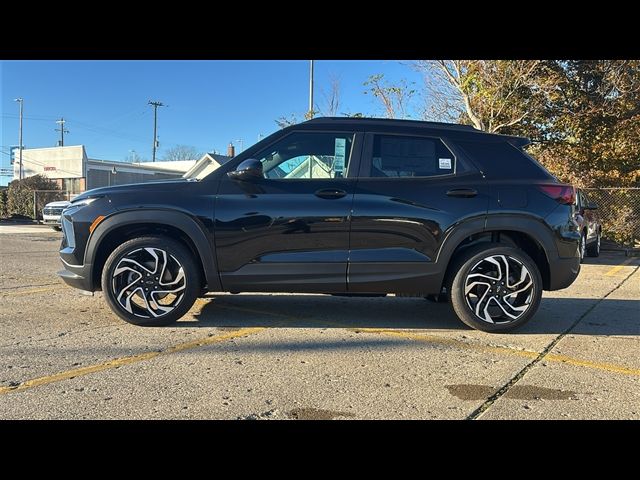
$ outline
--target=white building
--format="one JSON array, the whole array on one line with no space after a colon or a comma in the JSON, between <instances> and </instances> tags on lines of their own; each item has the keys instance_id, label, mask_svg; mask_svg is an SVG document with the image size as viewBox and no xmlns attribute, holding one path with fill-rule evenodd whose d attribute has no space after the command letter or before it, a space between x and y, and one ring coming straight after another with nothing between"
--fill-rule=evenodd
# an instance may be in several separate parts
<instances>
[{"instance_id":1,"label":"white building","mask_svg":"<svg viewBox=\"0 0 640 480\"><path fill-rule=\"evenodd\" d=\"M23 178L39 174L56 181L61 189L73 193L80 193L86 190L105 186L144 182L151 180L178 178L198 166L199 173L205 170L209 172L226 162L230 157L214 154L205 154L200 160L147 162L133 163L119 161L101 160L88 158L83 145L59 147L24 149L22 153L23 163ZM19 167L19 155L16 151L15 160L13 166L14 179L20 178Z\"/></svg>"}]
</instances>

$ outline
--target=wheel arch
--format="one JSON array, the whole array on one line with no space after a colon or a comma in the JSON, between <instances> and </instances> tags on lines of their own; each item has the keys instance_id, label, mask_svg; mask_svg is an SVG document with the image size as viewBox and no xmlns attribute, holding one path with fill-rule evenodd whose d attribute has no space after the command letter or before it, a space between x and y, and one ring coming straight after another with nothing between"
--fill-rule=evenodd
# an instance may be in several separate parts
<instances>
[{"instance_id":1,"label":"wheel arch","mask_svg":"<svg viewBox=\"0 0 640 480\"><path fill-rule=\"evenodd\" d=\"M99 279L107 257L117 246L127 240L146 234L160 234L179 241L185 245L194 255L196 263L200 266L201 275L205 282L209 291L221 290L221 286L213 251L213 239L207 234L203 225L196 219L179 211L159 209L138 209L114 213L101 222L90 235L85 251L85 265L90 265L90 279L93 289L99 288L100 283Z\"/></svg>"},{"instance_id":2,"label":"wheel arch","mask_svg":"<svg viewBox=\"0 0 640 480\"><path fill-rule=\"evenodd\" d=\"M496 219L488 218L486 223L481 229L476 225L462 225L448 236L438 254L438 261L446 266L442 274L441 283L444 287L452 274L451 269L456 259L465 249L483 242L500 243L520 248L530 256L540 271L542 277L544 290L549 289L551 284L550 261L549 254L556 251L551 230L539 220L531 218L512 215Z\"/></svg>"}]
</instances>

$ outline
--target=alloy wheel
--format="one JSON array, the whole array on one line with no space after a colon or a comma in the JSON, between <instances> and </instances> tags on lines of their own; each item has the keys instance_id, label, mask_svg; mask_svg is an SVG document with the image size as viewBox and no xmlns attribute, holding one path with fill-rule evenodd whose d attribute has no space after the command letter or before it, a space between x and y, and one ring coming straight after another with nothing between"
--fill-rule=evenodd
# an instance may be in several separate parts
<instances>
[{"instance_id":1,"label":"alloy wheel","mask_svg":"<svg viewBox=\"0 0 640 480\"><path fill-rule=\"evenodd\" d=\"M476 317L485 322L493 324L514 322L524 315L528 310L534 298L535 288L531 273L520 260L508 255L492 255L482 259L471 268L465 279L464 288L464 295L467 304Z\"/></svg>"},{"instance_id":2,"label":"alloy wheel","mask_svg":"<svg viewBox=\"0 0 640 480\"><path fill-rule=\"evenodd\" d=\"M146 247L136 249L125 254L118 262L113 272L111 280L112 289L116 302L126 311L136 316L144 318L156 318L164 316L173 311L180 303L183 298L186 287L186 279L182 265L174 256L159 248Z\"/></svg>"}]
</instances>

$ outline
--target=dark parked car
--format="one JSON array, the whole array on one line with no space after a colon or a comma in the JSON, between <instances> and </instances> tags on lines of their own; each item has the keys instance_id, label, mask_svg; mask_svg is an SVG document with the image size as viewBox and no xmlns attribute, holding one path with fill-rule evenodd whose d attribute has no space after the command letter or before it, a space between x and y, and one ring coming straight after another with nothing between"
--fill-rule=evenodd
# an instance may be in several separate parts
<instances>
[{"instance_id":1,"label":"dark parked car","mask_svg":"<svg viewBox=\"0 0 640 480\"><path fill-rule=\"evenodd\" d=\"M601 241L601 225L597 211L598 205L591 201L583 190L577 188L576 201L576 212L575 216L581 233L580 246L580 255L582 260L585 256L598 257L600 253Z\"/></svg>"},{"instance_id":2,"label":"dark parked car","mask_svg":"<svg viewBox=\"0 0 640 480\"><path fill-rule=\"evenodd\" d=\"M209 292L303 292L356 295L447 296L460 319L471 327L488 331L503 331L522 325L536 313L544 290L564 289L574 281L580 270L579 245L581 234L574 217L575 189L559 182L521 149L530 142L524 138L483 133L468 126L400 120L333 118L318 118L272 134L211 173L180 180L102 188L83 193L64 211L62 223L64 234L60 254L66 269L59 273L68 284L87 291L102 290L111 309L124 320L139 325L162 325L174 322L187 312L197 297Z\"/></svg>"}]
</instances>

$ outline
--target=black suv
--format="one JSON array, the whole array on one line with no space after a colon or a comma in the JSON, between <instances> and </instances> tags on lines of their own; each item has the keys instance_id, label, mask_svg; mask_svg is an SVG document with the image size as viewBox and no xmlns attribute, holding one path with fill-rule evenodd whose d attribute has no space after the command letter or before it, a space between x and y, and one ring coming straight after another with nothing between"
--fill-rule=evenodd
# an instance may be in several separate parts
<instances>
[{"instance_id":1,"label":"black suv","mask_svg":"<svg viewBox=\"0 0 640 480\"><path fill-rule=\"evenodd\" d=\"M470 327L487 331L503 331L522 325L536 313L543 290L565 289L576 279L580 268L579 244L581 235L574 217L575 189L559 182L521 148L530 142L524 138L483 133L468 126L403 120L336 118L319 118L274 133L215 170L199 163L180 180L99 188L78 196L64 212L62 222L64 234L60 254L66 269L59 274L69 285L88 291L102 290L111 309L125 321L138 325L165 325L180 319L205 292L304 292L349 295L398 295L449 299L458 317Z\"/></svg>"}]
</instances>

